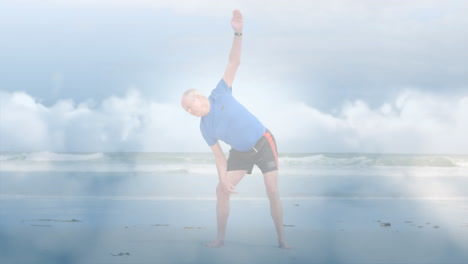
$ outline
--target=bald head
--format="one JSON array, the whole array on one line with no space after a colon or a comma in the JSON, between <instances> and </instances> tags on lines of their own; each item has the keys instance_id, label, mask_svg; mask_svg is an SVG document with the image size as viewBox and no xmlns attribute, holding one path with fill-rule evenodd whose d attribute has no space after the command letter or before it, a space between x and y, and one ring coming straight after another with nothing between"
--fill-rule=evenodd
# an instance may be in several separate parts
<instances>
[{"instance_id":1,"label":"bald head","mask_svg":"<svg viewBox=\"0 0 468 264\"><path fill-rule=\"evenodd\" d=\"M182 94L181 104L184 109L189 113L195 116L200 117L205 115L209 113L210 105L209 100L204 96L196 89L190 89L186 91L185 91L183 95Z\"/></svg>"}]
</instances>

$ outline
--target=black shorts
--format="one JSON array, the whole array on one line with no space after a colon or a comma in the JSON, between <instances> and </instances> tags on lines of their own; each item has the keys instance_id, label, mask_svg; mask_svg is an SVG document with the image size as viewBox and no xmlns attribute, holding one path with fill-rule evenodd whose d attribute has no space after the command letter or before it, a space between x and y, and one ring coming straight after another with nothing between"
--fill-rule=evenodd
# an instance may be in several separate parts
<instances>
[{"instance_id":1,"label":"black shorts","mask_svg":"<svg viewBox=\"0 0 468 264\"><path fill-rule=\"evenodd\" d=\"M271 171L278 170L278 156L277 151L276 142L271 132L267 129L266 131L251 150L246 152L241 152L231 148L227 162L227 171L242 170L247 170L247 174L251 174L253 168L256 164L264 174Z\"/></svg>"}]
</instances>

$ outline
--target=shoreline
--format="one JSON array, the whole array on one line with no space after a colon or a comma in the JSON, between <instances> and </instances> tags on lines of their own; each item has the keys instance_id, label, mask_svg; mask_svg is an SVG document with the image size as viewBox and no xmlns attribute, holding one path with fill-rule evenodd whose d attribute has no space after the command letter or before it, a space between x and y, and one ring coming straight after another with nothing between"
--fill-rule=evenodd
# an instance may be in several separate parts
<instances>
[{"instance_id":1,"label":"shoreline","mask_svg":"<svg viewBox=\"0 0 468 264\"><path fill-rule=\"evenodd\" d=\"M29 199L53 199L76 200L120 200L124 201L128 200L141 201L216 201L216 197L176 197L178 196L170 197L146 197L124 196L79 196L75 195L67 196L58 196L36 195L0 195L0 200ZM298 197L281 197L281 200L289 201L292 200L417 200L440 201L463 201L468 200L468 196L440 197L433 197L429 196L419 197L389 197L385 196L379 197L369 197L347 196L340 197L338 196L334 197L330 196L300 196ZM268 201L268 197L231 197L231 201Z\"/></svg>"}]
</instances>

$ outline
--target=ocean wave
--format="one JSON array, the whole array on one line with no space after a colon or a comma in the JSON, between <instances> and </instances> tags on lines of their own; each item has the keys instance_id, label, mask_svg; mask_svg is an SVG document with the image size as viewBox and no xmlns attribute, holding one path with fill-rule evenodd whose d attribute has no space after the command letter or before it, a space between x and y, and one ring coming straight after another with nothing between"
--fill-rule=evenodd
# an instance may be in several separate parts
<instances>
[{"instance_id":1,"label":"ocean wave","mask_svg":"<svg viewBox=\"0 0 468 264\"><path fill-rule=\"evenodd\" d=\"M451 158L451 162L457 166L460 167L468 167L468 158Z\"/></svg>"},{"instance_id":2,"label":"ocean wave","mask_svg":"<svg viewBox=\"0 0 468 264\"><path fill-rule=\"evenodd\" d=\"M76 171L117 172L150 172L175 174L179 173L205 175L216 174L215 162L211 153L94 153L68 153L46 152L34 152L30 153L0 153L0 171ZM279 156L279 167L282 172L291 172L291 174L309 174L311 169L355 169L402 168L441 168L466 170L468 166L468 155L425 155L381 154L369 154L365 153L347 154L343 153L339 154L323 153L319 154L284 154Z\"/></svg>"},{"instance_id":3,"label":"ocean wave","mask_svg":"<svg viewBox=\"0 0 468 264\"><path fill-rule=\"evenodd\" d=\"M133 173L149 173L161 175L172 174L182 174L186 175L190 174L201 175L216 175L216 169L215 165L209 166L203 165L199 166L189 165L172 165L150 164L134 164L116 163L112 164L106 163L90 163L88 164L78 163L48 162L33 162L22 160L12 160L8 162L0 162L0 172L50 172L105 172L126 173L124 172Z\"/></svg>"},{"instance_id":4,"label":"ocean wave","mask_svg":"<svg viewBox=\"0 0 468 264\"><path fill-rule=\"evenodd\" d=\"M18 154L0 154L0 161L4 161L20 159L24 159L24 155Z\"/></svg>"},{"instance_id":5,"label":"ocean wave","mask_svg":"<svg viewBox=\"0 0 468 264\"><path fill-rule=\"evenodd\" d=\"M39 152L35 153L31 153L27 154L25 159L27 160L36 161L78 161L91 160L100 159L104 157L104 153L79 154L56 153L54 153L56 152Z\"/></svg>"},{"instance_id":6,"label":"ocean wave","mask_svg":"<svg viewBox=\"0 0 468 264\"><path fill-rule=\"evenodd\" d=\"M287 156L279 158L280 164L288 166L328 167L468 167L468 156L433 155L412 155L382 154L313 154L315 155L301 156Z\"/></svg>"},{"instance_id":7,"label":"ocean wave","mask_svg":"<svg viewBox=\"0 0 468 264\"><path fill-rule=\"evenodd\" d=\"M22 153L16 154L0 154L0 161L22 160L29 161L84 161L89 160L100 159L104 157L103 153L79 154L49 152L45 151L43 152Z\"/></svg>"},{"instance_id":8,"label":"ocean wave","mask_svg":"<svg viewBox=\"0 0 468 264\"><path fill-rule=\"evenodd\" d=\"M295 166L293 165L326 166L367 166L371 165L373 161L368 158L363 156L347 157L331 157L324 154L318 154L316 155L307 156L299 157L287 157L289 156L279 158L280 163L284 163L286 165L290 165Z\"/></svg>"}]
</instances>

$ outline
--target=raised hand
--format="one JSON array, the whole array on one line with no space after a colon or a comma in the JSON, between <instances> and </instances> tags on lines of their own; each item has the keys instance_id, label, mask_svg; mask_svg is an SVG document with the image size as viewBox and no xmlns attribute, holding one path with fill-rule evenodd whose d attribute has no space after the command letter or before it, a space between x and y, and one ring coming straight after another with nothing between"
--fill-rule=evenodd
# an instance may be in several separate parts
<instances>
[{"instance_id":1,"label":"raised hand","mask_svg":"<svg viewBox=\"0 0 468 264\"><path fill-rule=\"evenodd\" d=\"M237 9L236 8L233 12L233 16L232 19L231 24L235 32L240 33L242 33L243 25L243 18L241 12Z\"/></svg>"}]
</instances>

